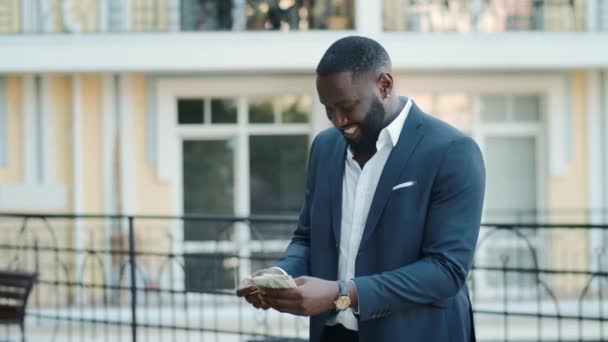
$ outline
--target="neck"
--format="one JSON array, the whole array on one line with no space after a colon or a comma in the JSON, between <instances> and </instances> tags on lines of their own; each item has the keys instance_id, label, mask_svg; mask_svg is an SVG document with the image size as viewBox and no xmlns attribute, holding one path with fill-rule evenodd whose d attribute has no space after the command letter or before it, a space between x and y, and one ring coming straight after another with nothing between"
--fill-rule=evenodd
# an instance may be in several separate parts
<instances>
[{"instance_id":1,"label":"neck","mask_svg":"<svg viewBox=\"0 0 608 342\"><path fill-rule=\"evenodd\" d=\"M390 98L384 99L389 103L386 103L385 108L385 112L386 114L383 127L387 126L399 115L407 103L407 99L399 96L389 97Z\"/></svg>"}]
</instances>

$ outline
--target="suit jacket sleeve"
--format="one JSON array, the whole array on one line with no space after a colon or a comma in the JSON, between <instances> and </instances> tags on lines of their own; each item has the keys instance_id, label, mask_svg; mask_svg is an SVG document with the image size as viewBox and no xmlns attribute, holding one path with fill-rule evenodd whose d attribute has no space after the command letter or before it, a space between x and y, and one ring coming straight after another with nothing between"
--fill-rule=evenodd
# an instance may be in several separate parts
<instances>
[{"instance_id":1,"label":"suit jacket sleeve","mask_svg":"<svg viewBox=\"0 0 608 342\"><path fill-rule=\"evenodd\" d=\"M453 140L446 150L434 181L424 231L421 258L417 261L394 270L354 279L358 292L360 321L381 317L376 313L381 312L387 315L393 312L409 309L421 305L434 303L456 295L464 284L472 262L479 232L485 185L485 172L482 155L477 145L471 138L464 137Z\"/></svg>"},{"instance_id":2,"label":"suit jacket sleeve","mask_svg":"<svg viewBox=\"0 0 608 342\"><path fill-rule=\"evenodd\" d=\"M317 140L316 138L311 145L305 188L304 204L301 209L296 229L290 243L283 256L275 266L280 268L295 278L301 276L310 274L309 260L310 252L310 231L311 227L310 216L310 204L314 189L315 179L315 163L316 165L315 148Z\"/></svg>"}]
</instances>

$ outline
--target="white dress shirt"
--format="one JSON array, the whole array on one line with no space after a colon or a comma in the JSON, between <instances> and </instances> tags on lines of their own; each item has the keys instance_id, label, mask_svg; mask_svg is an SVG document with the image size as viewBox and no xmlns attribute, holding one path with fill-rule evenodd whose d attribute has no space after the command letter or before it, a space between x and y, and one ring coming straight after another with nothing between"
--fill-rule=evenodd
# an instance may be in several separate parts
<instances>
[{"instance_id":1,"label":"white dress shirt","mask_svg":"<svg viewBox=\"0 0 608 342\"><path fill-rule=\"evenodd\" d=\"M380 132L376 145L377 151L362 169L354 159L352 151L348 148L345 164L342 193L342 210L339 252L338 279L346 282L355 277L355 263L370 208L380 177L393 147L396 146L406 119L413 102L409 98L406 104L398 116ZM339 323L351 330L358 330L358 323L353 310L347 309L328 321L326 325L335 325Z\"/></svg>"}]
</instances>

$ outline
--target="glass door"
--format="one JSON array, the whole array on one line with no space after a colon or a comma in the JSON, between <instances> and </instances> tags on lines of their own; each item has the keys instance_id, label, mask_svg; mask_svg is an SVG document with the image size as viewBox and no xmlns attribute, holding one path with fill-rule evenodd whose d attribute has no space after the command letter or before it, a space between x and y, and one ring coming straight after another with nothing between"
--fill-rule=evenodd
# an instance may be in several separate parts
<instances>
[{"instance_id":1,"label":"glass door","mask_svg":"<svg viewBox=\"0 0 608 342\"><path fill-rule=\"evenodd\" d=\"M234 156L234 139L221 139L217 140L186 140L182 141L183 167L183 207L184 215L209 214L215 214L231 216L235 214L234 205L235 201L234 186L235 175ZM213 288L230 288L235 285L234 272L226 269L231 264L219 254L197 253L187 253L185 258L186 276L186 290L191 291ZM229 222L190 220L185 220L184 225L184 241L186 245L191 244L215 242L215 246L222 241L230 240L233 234L233 224Z\"/></svg>"}]
</instances>

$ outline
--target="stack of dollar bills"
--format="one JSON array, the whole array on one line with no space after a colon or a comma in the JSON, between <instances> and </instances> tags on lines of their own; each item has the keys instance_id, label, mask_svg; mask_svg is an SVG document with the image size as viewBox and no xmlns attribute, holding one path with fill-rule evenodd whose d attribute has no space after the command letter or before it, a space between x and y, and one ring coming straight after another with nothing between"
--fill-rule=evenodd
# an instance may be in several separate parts
<instances>
[{"instance_id":1,"label":"stack of dollar bills","mask_svg":"<svg viewBox=\"0 0 608 342\"><path fill-rule=\"evenodd\" d=\"M293 288L297 287L296 283L290 275L274 274L265 274L251 278L256 287L261 288Z\"/></svg>"}]
</instances>

